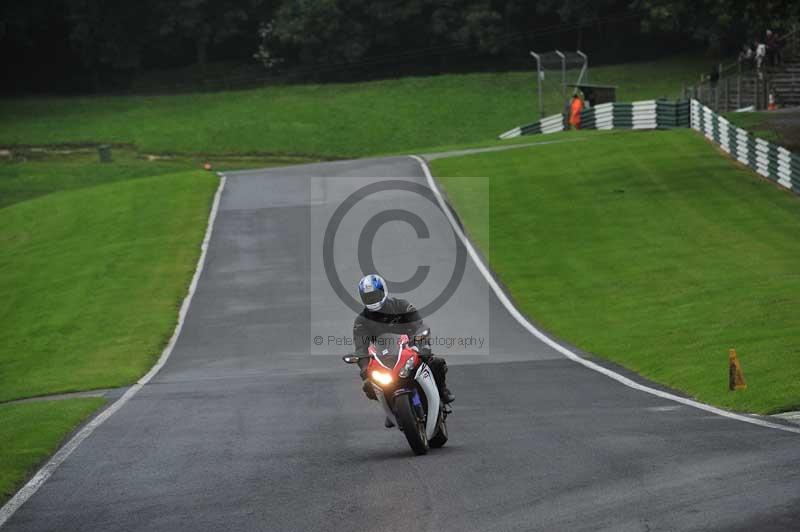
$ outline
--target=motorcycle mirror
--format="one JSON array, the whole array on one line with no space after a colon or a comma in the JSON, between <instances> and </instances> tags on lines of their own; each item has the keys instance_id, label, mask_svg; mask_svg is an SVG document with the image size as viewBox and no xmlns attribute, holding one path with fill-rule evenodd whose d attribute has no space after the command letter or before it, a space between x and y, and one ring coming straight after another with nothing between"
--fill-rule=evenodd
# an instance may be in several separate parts
<instances>
[{"instance_id":1,"label":"motorcycle mirror","mask_svg":"<svg viewBox=\"0 0 800 532\"><path fill-rule=\"evenodd\" d=\"M346 355L342 357L342 358L345 363L351 364L356 363L359 361L359 357L354 355Z\"/></svg>"}]
</instances>

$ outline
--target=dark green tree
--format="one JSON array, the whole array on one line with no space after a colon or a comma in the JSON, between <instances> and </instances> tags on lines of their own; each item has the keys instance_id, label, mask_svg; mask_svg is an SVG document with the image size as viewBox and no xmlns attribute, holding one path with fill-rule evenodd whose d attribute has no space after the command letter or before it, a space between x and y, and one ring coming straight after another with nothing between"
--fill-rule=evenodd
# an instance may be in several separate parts
<instances>
[{"instance_id":1,"label":"dark green tree","mask_svg":"<svg viewBox=\"0 0 800 532\"><path fill-rule=\"evenodd\" d=\"M104 69L129 70L138 68L141 64L143 44L148 41L147 28L147 9L142 9L142 4L134 3L114 3L101 0L73 0L68 2L70 27L69 44L79 53L85 67L90 71L97 72Z\"/></svg>"},{"instance_id":2,"label":"dark green tree","mask_svg":"<svg viewBox=\"0 0 800 532\"><path fill-rule=\"evenodd\" d=\"M195 62L201 66L205 66L210 48L232 37L246 34L255 42L258 22L269 17L273 3L266 0L173 0L169 2L157 2L154 9L155 16L156 34L166 42L169 37L192 42L195 50Z\"/></svg>"},{"instance_id":3,"label":"dark green tree","mask_svg":"<svg viewBox=\"0 0 800 532\"><path fill-rule=\"evenodd\" d=\"M707 46L710 50L724 52L738 48L745 41L763 37L767 28L784 35L796 28L800 19L800 3L795 1L774 0L747 1L743 0L633 0L632 7L643 14L643 28L647 31L655 30L682 33L688 37Z\"/></svg>"},{"instance_id":4,"label":"dark green tree","mask_svg":"<svg viewBox=\"0 0 800 532\"><path fill-rule=\"evenodd\" d=\"M462 44L473 44L482 53L496 52L501 46L504 26L501 13L490 0L376 0L368 3L357 0L298 0L284 3L277 12L273 25L275 38L289 56L302 64L330 64L353 62L383 54L402 54L415 50Z\"/></svg>"}]
</instances>

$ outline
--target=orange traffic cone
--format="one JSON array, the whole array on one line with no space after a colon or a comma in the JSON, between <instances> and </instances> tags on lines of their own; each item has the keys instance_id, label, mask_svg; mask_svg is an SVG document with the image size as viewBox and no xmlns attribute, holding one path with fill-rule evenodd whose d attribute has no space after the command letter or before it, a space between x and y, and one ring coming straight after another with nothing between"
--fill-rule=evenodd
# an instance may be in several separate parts
<instances>
[{"instance_id":1,"label":"orange traffic cone","mask_svg":"<svg viewBox=\"0 0 800 532\"><path fill-rule=\"evenodd\" d=\"M729 354L729 390L732 391L742 389L746 389L747 387L741 367L735 349L730 349Z\"/></svg>"}]
</instances>

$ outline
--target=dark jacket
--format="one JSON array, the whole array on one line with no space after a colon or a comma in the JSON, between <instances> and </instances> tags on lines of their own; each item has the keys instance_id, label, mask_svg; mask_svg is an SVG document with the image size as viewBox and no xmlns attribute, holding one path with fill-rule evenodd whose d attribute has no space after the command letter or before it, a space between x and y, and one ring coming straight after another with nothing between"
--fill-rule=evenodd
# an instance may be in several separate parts
<instances>
[{"instance_id":1,"label":"dark jacket","mask_svg":"<svg viewBox=\"0 0 800 532\"><path fill-rule=\"evenodd\" d=\"M780 40L777 34L773 33L766 37L765 42L767 49L771 51L777 50L780 46Z\"/></svg>"},{"instance_id":2,"label":"dark jacket","mask_svg":"<svg viewBox=\"0 0 800 532\"><path fill-rule=\"evenodd\" d=\"M423 320L416 308L410 303L403 299L389 297L379 311L371 311L365 308L355 319L353 329L354 348L357 355L366 355L370 343L375 341L375 338L383 334L405 334L411 337L423 326Z\"/></svg>"}]
</instances>

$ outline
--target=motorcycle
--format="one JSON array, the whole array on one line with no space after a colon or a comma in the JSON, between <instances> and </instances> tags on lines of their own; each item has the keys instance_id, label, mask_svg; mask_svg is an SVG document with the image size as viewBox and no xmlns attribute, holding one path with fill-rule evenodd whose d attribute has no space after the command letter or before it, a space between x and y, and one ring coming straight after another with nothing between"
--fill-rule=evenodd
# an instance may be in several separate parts
<instances>
[{"instance_id":1,"label":"motorcycle","mask_svg":"<svg viewBox=\"0 0 800 532\"><path fill-rule=\"evenodd\" d=\"M344 355L343 360L347 363L358 363L361 359L369 358L367 374L376 396L390 422L403 432L413 452L418 455L426 454L430 448L440 448L449 440L446 422L447 415L453 411L441 402L439 391L431 370L419 354L426 351L430 333L428 328L410 338L406 335L401 335L395 350L393 346L380 350L373 342L368 349L368 355Z\"/></svg>"}]
</instances>

